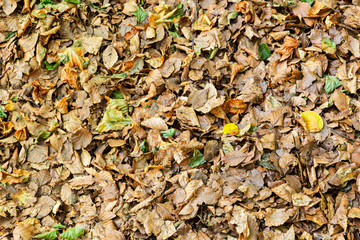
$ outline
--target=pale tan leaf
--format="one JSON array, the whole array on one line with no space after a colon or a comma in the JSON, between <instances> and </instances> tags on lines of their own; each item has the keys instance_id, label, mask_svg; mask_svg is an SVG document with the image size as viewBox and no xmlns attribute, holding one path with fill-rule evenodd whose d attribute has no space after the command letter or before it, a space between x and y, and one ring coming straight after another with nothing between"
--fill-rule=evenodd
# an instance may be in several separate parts
<instances>
[{"instance_id":1,"label":"pale tan leaf","mask_svg":"<svg viewBox=\"0 0 360 240\"><path fill-rule=\"evenodd\" d=\"M13 234L13 239L16 240L31 240L33 235L35 232L36 231L34 226L30 224L19 223L14 229Z\"/></svg>"},{"instance_id":2,"label":"pale tan leaf","mask_svg":"<svg viewBox=\"0 0 360 240\"><path fill-rule=\"evenodd\" d=\"M3 3L3 10L7 16L8 15L9 15L14 12L17 6L17 1L13 0L5 0Z\"/></svg>"},{"instance_id":3,"label":"pale tan leaf","mask_svg":"<svg viewBox=\"0 0 360 240\"><path fill-rule=\"evenodd\" d=\"M147 119L141 122L141 125L152 129L163 131L168 130L168 127L166 123L162 118L158 117L153 117L148 119Z\"/></svg>"},{"instance_id":4,"label":"pale tan leaf","mask_svg":"<svg viewBox=\"0 0 360 240\"><path fill-rule=\"evenodd\" d=\"M265 221L265 225L270 227L271 226L279 226L283 224L288 220L290 216L287 214L287 210L284 208L281 209L267 208L266 211Z\"/></svg>"},{"instance_id":5,"label":"pale tan leaf","mask_svg":"<svg viewBox=\"0 0 360 240\"><path fill-rule=\"evenodd\" d=\"M285 183L273 188L271 188L271 192L272 191L281 198L289 202L293 201L292 200L292 194L296 193L294 189L289 186L289 185Z\"/></svg>"},{"instance_id":6,"label":"pale tan leaf","mask_svg":"<svg viewBox=\"0 0 360 240\"><path fill-rule=\"evenodd\" d=\"M112 45L109 45L104 51L102 55L103 61L106 68L110 68L116 63L118 59L118 55L115 49Z\"/></svg>"},{"instance_id":7,"label":"pale tan leaf","mask_svg":"<svg viewBox=\"0 0 360 240\"><path fill-rule=\"evenodd\" d=\"M103 37L83 37L77 40L80 41L83 49L87 52L95 55L99 53L98 52L101 46L103 39Z\"/></svg>"},{"instance_id":8,"label":"pale tan leaf","mask_svg":"<svg viewBox=\"0 0 360 240\"><path fill-rule=\"evenodd\" d=\"M79 177L76 177L70 180L69 182L72 189L78 189L76 190L83 188L81 187L86 187L92 185L95 181L93 177L91 176L83 176Z\"/></svg>"},{"instance_id":9,"label":"pale tan leaf","mask_svg":"<svg viewBox=\"0 0 360 240\"><path fill-rule=\"evenodd\" d=\"M91 143L92 139L92 134L85 128L82 127L72 134L71 141L75 150L79 150L83 148L85 148Z\"/></svg>"},{"instance_id":10,"label":"pale tan leaf","mask_svg":"<svg viewBox=\"0 0 360 240\"><path fill-rule=\"evenodd\" d=\"M299 207L305 207L309 205L312 201L312 200L313 199L308 196L304 194L300 193L296 193L292 195L292 201L294 206Z\"/></svg>"}]
</instances>

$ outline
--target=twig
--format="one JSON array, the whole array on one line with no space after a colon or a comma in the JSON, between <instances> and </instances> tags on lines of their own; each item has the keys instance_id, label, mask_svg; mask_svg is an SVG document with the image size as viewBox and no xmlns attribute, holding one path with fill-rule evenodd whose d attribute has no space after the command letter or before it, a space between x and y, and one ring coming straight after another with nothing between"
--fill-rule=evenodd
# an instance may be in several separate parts
<instances>
[{"instance_id":1,"label":"twig","mask_svg":"<svg viewBox=\"0 0 360 240\"><path fill-rule=\"evenodd\" d=\"M5 71L3 71L5 72L0 75L0 79L3 78L6 73L10 68L9 66Z\"/></svg>"},{"instance_id":2,"label":"twig","mask_svg":"<svg viewBox=\"0 0 360 240\"><path fill-rule=\"evenodd\" d=\"M192 20L192 24L197 21L198 17L198 11L197 4L197 0L195 0L193 1L195 5L193 10L194 12L194 18ZM192 43L192 50L194 50L194 33L195 32L191 31Z\"/></svg>"},{"instance_id":3,"label":"twig","mask_svg":"<svg viewBox=\"0 0 360 240\"><path fill-rule=\"evenodd\" d=\"M344 138L353 142L359 142L360 144L360 140L354 139L351 138L347 136L332 129L330 129L331 132L336 134Z\"/></svg>"}]
</instances>

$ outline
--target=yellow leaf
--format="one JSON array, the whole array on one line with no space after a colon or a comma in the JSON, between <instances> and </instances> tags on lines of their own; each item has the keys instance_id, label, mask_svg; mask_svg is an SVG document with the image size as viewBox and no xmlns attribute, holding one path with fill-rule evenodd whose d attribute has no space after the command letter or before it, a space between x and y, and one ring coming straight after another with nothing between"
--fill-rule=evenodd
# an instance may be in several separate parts
<instances>
[{"instance_id":1,"label":"yellow leaf","mask_svg":"<svg viewBox=\"0 0 360 240\"><path fill-rule=\"evenodd\" d=\"M196 22L194 22L193 27L192 25L193 30L207 31L211 30L212 26L212 22L211 21L206 14L202 14Z\"/></svg>"},{"instance_id":2,"label":"yellow leaf","mask_svg":"<svg viewBox=\"0 0 360 240\"><path fill-rule=\"evenodd\" d=\"M223 129L223 133L226 134L235 135L237 134L239 130L238 126L234 123L228 123L230 124L226 124Z\"/></svg>"},{"instance_id":3,"label":"yellow leaf","mask_svg":"<svg viewBox=\"0 0 360 240\"><path fill-rule=\"evenodd\" d=\"M323 121L321 117L316 112L312 111L306 111L301 114L307 130L312 133L319 132L323 129Z\"/></svg>"}]
</instances>

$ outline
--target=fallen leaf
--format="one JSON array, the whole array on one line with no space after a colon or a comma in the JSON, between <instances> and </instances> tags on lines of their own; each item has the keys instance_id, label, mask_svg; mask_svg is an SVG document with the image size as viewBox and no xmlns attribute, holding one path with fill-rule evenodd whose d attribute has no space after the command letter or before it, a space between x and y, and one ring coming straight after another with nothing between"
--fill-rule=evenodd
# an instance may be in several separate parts
<instances>
[{"instance_id":1,"label":"fallen leaf","mask_svg":"<svg viewBox=\"0 0 360 240\"><path fill-rule=\"evenodd\" d=\"M301 114L302 118L303 122L304 120L304 125L303 125L305 129L312 133L316 132L320 132L323 128L323 121L321 117L316 112L310 111L306 111Z\"/></svg>"}]
</instances>

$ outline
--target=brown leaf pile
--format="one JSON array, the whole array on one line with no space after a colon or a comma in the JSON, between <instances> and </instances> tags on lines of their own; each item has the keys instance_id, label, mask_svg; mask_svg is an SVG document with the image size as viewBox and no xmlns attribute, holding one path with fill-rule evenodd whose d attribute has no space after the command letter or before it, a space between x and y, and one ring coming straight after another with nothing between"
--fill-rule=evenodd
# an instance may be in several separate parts
<instances>
[{"instance_id":1,"label":"brown leaf pile","mask_svg":"<svg viewBox=\"0 0 360 240\"><path fill-rule=\"evenodd\" d=\"M86 0L21 1L5 0L0 2L0 239L30 239L37 234L51 231L55 224L85 228L83 239L261 239L265 240L326 239L360 239L360 101L358 93L360 86L360 0L310 0L192 1L122 0L118 1Z\"/></svg>"}]
</instances>

